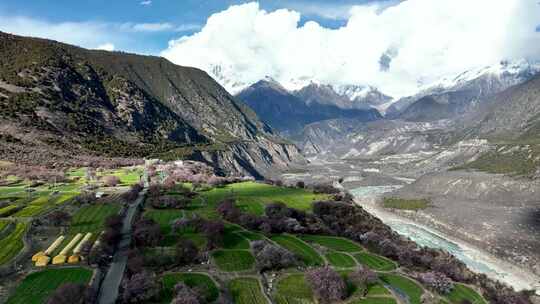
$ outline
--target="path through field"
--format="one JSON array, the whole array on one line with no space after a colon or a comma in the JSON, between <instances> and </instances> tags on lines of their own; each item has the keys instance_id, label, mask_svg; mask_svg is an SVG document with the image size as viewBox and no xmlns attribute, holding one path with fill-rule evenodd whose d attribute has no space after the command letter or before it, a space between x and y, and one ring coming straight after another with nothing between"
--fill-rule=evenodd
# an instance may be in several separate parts
<instances>
[{"instance_id":1,"label":"path through field","mask_svg":"<svg viewBox=\"0 0 540 304\"><path fill-rule=\"evenodd\" d=\"M127 252L130 246L131 238L131 234L133 219L139 209L143 204L147 189L145 188L139 195L137 199L134 203L130 204L127 212L124 218L122 230L122 239L119 244L115 255L103 282L102 282L99 294L99 304L112 304L116 303L119 289L127 263Z\"/></svg>"}]
</instances>

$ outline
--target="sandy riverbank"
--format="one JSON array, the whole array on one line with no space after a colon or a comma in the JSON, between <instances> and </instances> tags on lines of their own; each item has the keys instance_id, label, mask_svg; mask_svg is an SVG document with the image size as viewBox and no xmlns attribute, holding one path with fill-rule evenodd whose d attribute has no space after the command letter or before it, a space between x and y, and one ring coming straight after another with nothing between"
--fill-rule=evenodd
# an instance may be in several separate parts
<instances>
[{"instance_id":1,"label":"sandy riverbank","mask_svg":"<svg viewBox=\"0 0 540 304\"><path fill-rule=\"evenodd\" d=\"M356 203L369 212L380 218L384 222L400 233L409 237L422 245L430 246L434 246L445 249L452 253L462 260L472 269L477 272L484 273L491 278L505 283L513 287L517 290L530 289L536 289L538 294L540 294L540 277L528 271L510 263L502 260L475 246L437 230L415 222L410 219L385 210L379 207L375 203L375 198L365 197L356 197Z\"/></svg>"}]
</instances>

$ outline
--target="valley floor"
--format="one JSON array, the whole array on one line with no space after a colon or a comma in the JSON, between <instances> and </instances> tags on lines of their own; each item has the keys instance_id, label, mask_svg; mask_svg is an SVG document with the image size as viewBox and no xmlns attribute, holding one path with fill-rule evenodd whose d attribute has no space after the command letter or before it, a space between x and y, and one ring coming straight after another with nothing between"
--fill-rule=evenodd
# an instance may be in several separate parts
<instances>
[{"instance_id":1,"label":"valley floor","mask_svg":"<svg viewBox=\"0 0 540 304\"><path fill-rule=\"evenodd\" d=\"M440 171L427 174L418 167L425 167L426 163L437 156L437 152L366 159L325 161L315 158L306 169L287 173L282 176L285 180L305 179L313 182L343 179L342 186L351 191L361 203L365 207L399 232L408 236L425 246L446 248L456 246L462 254L455 254L472 268L495 278L506 282L519 289L540 288L540 225L538 225L538 216L540 208L539 194L540 188L537 181L507 177L500 175L469 171ZM396 197L408 199L427 199L430 203L426 209L413 211L382 208L381 200L385 197ZM418 229L412 228L422 226L438 233L418 233ZM462 248L472 249L464 254Z\"/></svg>"}]
</instances>

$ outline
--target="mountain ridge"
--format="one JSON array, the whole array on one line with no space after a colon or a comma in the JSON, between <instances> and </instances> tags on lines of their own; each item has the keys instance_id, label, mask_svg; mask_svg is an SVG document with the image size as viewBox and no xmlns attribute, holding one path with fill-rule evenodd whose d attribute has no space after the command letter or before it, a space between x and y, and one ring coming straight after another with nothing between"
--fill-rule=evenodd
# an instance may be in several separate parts
<instances>
[{"instance_id":1,"label":"mountain ridge","mask_svg":"<svg viewBox=\"0 0 540 304\"><path fill-rule=\"evenodd\" d=\"M198 158L226 171L250 174L259 177L273 166L286 166L293 161L303 161L296 148L273 133L272 129L261 121L249 107L234 98L205 72L195 68L177 66L163 58L115 52L88 50L44 39L22 37L0 32L0 78L0 114L3 119L1 134L12 139L9 145L4 145L1 151L7 160L32 160L16 155L31 146L49 154L57 161L65 156L54 156L62 146L81 153L128 157L145 157L160 156ZM33 140L24 134L34 134Z\"/></svg>"}]
</instances>

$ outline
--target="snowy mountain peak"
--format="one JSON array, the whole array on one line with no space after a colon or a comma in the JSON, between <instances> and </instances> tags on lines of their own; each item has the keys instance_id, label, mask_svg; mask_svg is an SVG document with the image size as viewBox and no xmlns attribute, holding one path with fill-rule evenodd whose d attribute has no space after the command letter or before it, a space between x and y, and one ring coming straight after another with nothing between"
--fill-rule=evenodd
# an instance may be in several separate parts
<instances>
[{"instance_id":1,"label":"snowy mountain peak","mask_svg":"<svg viewBox=\"0 0 540 304\"><path fill-rule=\"evenodd\" d=\"M472 83L471 82L481 79L496 81L507 87L520 83L530 78L534 75L540 72L540 63L533 63L522 59L523 60L508 61L506 60L494 65L480 67L468 70L451 77L443 77L438 81L427 86L421 89L421 91L430 91L453 90L464 88Z\"/></svg>"}]
</instances>

